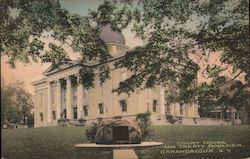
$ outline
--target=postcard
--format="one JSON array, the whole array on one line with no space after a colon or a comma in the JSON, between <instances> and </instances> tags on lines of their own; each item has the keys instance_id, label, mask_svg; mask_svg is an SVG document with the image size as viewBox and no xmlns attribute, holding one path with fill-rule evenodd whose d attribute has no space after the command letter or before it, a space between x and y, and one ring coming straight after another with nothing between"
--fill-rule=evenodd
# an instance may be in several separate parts
<instances>
[{"instance_id":1,"label":"postcard","mask_svg":"<svg viewBox=\"0 0 250 159\"><path fill-rule=\"evenodd\" d=\"M129 159L250 159L250 154L249 59L249 1L243 0L223 0L219 1L203 0L198 1L182 0L161 0L153 1L137 0L133 1L113 0L46 0L6 1L1 2L0 46L1 56L1 120L2 144L1 159Z\"/></svg>"}]
</instances>

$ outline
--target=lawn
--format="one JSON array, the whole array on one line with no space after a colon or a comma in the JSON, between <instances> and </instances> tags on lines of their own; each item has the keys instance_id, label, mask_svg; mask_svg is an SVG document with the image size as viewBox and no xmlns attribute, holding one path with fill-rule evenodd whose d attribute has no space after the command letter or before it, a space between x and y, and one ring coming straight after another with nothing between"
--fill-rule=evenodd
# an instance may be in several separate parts
<instances>
[{"instance_id":1,"label":"lawn","mask_svg":"<svg viewBox=\"0 0 250 159\"><path fill-rule=\"evenodd\" d=\"M141 159L148 159L189 158L195 158L199 159L204 158L229 158L233 159L250 157L250 134L249 130L250 126L243 126L153 126L155 133L153 140L164 142L164 146L157 148L137 149L136 152ZM66 126L68 127L33 128L25 129L6 129L2 130L2 157L9 159L96 159L94 158L108 159L112 158L112 152L109 150L89 150L75 149L73 144L86 142L85 131L87 127ZM204 142L210 143L208 142L220 142L214 146L218 145L222 142L229 147L215 148L209 148L206 146L200 149L205 151L209 149L213 151L213 152L177 153L170 152L169 150L178 150L178 148L169 149L167 146L178 146L178 144L193 146L198 144L191 144L198 141L201 146ZM239 148L231 147L233 145L240 146ZM198 148L190 148L190 150L195 150Z\"/></svg>"}]
</instances>

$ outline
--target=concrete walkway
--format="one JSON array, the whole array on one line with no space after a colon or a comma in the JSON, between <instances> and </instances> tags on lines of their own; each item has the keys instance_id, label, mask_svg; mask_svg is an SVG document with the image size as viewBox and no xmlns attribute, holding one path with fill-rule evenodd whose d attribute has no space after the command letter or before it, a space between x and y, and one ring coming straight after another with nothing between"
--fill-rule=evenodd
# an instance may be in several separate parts
<instances>
[{"instance_id":1,"label":"concrete walkway","mask_svg":"<svg viewBox=\"0 0 250 159\"><path fill-rule=\"evenodd\" d=\"M111 145L91 143L76 144L75 147L75 148L92 149L99 149L97 150L106 149L112 149L113 151L113 159L138 159L138 157L133 149L134 148L154 147L163 145L163 143L159 142L141 142L141 144L111 144Z\"/></svg>"}]
</instances>

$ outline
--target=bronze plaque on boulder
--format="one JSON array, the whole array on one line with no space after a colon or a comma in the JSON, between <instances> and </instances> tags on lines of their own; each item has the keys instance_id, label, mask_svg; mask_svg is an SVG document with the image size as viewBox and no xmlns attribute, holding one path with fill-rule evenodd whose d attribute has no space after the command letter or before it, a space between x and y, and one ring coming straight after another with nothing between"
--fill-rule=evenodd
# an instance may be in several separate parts
<instances>
[{"instance_id":1,"label":"bronze plaque on boulder","mask_svg":"<svg viewBox=\"0 0 250 159\"><path fill-rule=\"evenodd\" d=\"M129 140L129 134L128 127L126 126L113 126L113 141L117 142L121 141L119 142L123 142L124 141L125 142Z\"/></svg>"},{"instance_id":2,"label":"bronze plaque on boulder","mask_svg":"<svg viewBox=\"0 0 250 159\"><path fill-rule=\"evenodd\" d=\"M119 120L113 120L101 121L98 126L95 139L97 144L137 144L141 143L141 132L140 128L137 123L138 122L132 121L130 121L122 119L117 119Z\"/></svg>"}]
</instances>

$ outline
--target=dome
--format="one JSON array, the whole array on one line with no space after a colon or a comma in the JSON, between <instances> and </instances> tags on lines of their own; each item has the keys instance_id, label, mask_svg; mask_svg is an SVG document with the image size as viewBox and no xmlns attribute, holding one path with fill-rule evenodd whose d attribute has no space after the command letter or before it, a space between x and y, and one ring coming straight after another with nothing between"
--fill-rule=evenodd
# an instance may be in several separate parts
<instances>
[{"instance_id":1,"label":"dome","mask_svg":"<svg viewBox=\"0 0 250 159\"><path fill-rule=\"evenodd\" d=\"M124 35L120 32L116 31L113 31L110 24L105 25L107 26L101 27L100 32L100 36L102 40L106 43L114 43L122 45L125 45L125 39Z\"/></svg>"}]
</instances>

